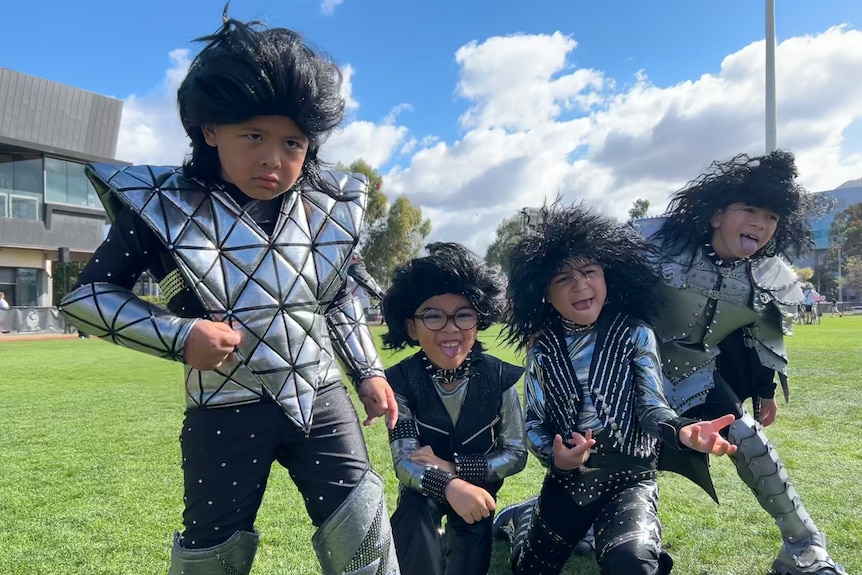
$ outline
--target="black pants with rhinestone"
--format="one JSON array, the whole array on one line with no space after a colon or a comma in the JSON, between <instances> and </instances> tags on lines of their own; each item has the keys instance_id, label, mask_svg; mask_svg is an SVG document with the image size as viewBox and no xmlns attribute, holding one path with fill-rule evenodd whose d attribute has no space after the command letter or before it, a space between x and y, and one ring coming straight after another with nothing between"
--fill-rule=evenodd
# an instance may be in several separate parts
<instances>
[{"instance_id":1,"label":"black pants with rhinestone","mask_svg":"<svg viewBox=\"0 0 862 575\"><path fill-rule=\"evenodd\" d=\"M272 399L244 405L204 409L196 408L187 410L180 438L185 486L182 545L189 549L205 548L221 544L237 531L253 531L254 522L263 497L273 461L287 469L303 497L309 517L315 526L322 524L348 496L370 466L367 452L356 412L344 386L338 383L320 389L314 407L313 425L308 435L289 420L279 406Z\"/></svg>"},{"instance_id":2,"label":"black pants with rhinestone","mask_svg":"<svg viewBox=\"0 0 862 575\"><path fill-rule=\"evenodd\" d=\"M396 509L391 518L392 534L402 575L484 575L489 571L493 537L493 514L479 522L468 524L450 507L442 505L412 489L403 489ZM445 532L441 534L440 529L443 515L447 518Z\"/></svg>"},{"instance_id":3,"label":"black pants with rhinestone","mask_svg":"<svg viewBox=\"0 0 862 575\"><path fill-rule=\"evenodd\" d=\"M602 495L593 503L578 506L560 480L547 474L525 537L515 541L512 558L512 571L517 575L555 575L561 572L574 547L584 536L595 522L596 554L602 575L665 575L671 572L672 561L669 555L661 549L661 529L657 509L657 485L655 480L642 480Z\"/></svg>"}]
</instances>

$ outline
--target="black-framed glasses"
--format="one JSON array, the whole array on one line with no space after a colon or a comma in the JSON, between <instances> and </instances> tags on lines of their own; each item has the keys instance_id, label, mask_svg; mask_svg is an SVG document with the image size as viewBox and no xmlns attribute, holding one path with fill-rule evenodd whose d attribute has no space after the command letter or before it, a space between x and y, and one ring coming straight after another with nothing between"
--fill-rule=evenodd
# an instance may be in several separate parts
<instances>
[{"instance_id":1,"label":"black-framed glasses","mask_svg":"<svg viewBox=\"0 0 862 575\"><path fill-rule=\"evenodd\" d=\"M430 308L426 310L421 314L413 315L414 319L420 319L427 329L434 331L441 331L451 320L458 329L467 330L474 328L478 323L478 315L476 311L470 308L463 308L456 311L455 314L446 314L442 310Z\"/></svg>"}]
</instances>

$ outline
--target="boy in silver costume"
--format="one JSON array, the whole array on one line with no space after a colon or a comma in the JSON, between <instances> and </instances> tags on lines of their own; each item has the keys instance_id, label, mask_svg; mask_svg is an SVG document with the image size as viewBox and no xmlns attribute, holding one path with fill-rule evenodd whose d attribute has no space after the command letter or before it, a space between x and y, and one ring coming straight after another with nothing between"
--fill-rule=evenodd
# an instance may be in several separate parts
<instances>
[{"instance_id":1,"label":"boy in silver costume","mask_svg":"<svg viewBox=\"0 0 862 575\"><path fill-rule=\"evenodd\" d=\"M539 496L535 504L521 504L501 512L494 524L513 541L511 563L514 574L558 574L577 543L595 522L597 560L603 575L666 575L672 570L672 558L662 549L656 478L657 445L660 437L667 446L720 455L735 450L717 431L733 421L732 415L701 422L677 416L664 399L656 338L644 320L651 320L658 308L658 279L643 257L644 243L634 232L581 206L568 207L552 207L543 222L510 250L508 340L527 347L526 404L526 435L528 447L548 470Z\"/></svg>"},{"instance_id":2,"label":"boy in silver costume","mask_svg":"<svg viewBox=\"0 0 862 575\"><path fill-rule=\"evenodd\" d=\"M505 478L521 471L527 463L523 421L516 384L525 370L485 353L477 334L497 321L501 307L502 281L459 243L436 243L428 246L429 255L414 259L397 269L382 304L389 329L383 342L392 349L419 345L421 350L386 370L398 403L400 419L389 435L391 452L400 487L399 503L391 519L394 542L403 574L415 575L486 575L491 559L493 517L497 494ZM440 523L444 515L447 519L445 531Z\"/></svg>"},{"instance_id":3,"label":"boy in silver costume","mask_svg":"<svg viewBox=\"0 0 862 575\"><path fill-rule=\"evenodd\" d=\"M813 243L809 225L810 201L805 191L795 182L797 172L792 154L780 150L762 157L737 156L725 162L714 162L706 172L674 195L665 218L659 221L658 231L643 230L662 256L653 259L663 279L665 306L653 325L660 342L667 400L677 412L689 417L706 418L732 411L738 419L727 429L726 438L739 449L732 457L739 475L777 524L784 541L772 568L777 575L843 575L846 571L827 554L825 537L810 518L763 428L773 422L777 413L774 378L777 374L787 400L787 356L783 336L789 334L794 314L803 297L796 275L783 256L803 254ZM753 415L743 409L743 400L752 397Z\"/></svg>"},{"instance_id":4,"label":"boy in silver costume","mask_svg":"<svg viewBox=\"0 0 862 575\"><path fill-rule=\"evenodd\" d=\"M398 410L359 303L345 288L346 271L358 239L366 201L365 180L355 175L323 171L317 156L322 141L343 119L340 73L334 63L312 50L296 32L228 19L205 43L177 92L181 119L192 142L192 153L182 168L94 165L87 169L114 226L81 275L79 285L60 305L66 318L89 333L156 356L184 362L188 406L181 435L185 491L184 532L174 537L170 575L248 575L259 541L253 525L274 460L286 468L305 499L307 511L317 531L312 540L323 574L370 573L385 575L398 573L381 478L371 470L358 419L342 381L335 354L339 355L368 412L367 424L383 414L394 427ZM159 281L168 309L151 306L129 291L145 269Z\"/></svg>"}]
</instances>

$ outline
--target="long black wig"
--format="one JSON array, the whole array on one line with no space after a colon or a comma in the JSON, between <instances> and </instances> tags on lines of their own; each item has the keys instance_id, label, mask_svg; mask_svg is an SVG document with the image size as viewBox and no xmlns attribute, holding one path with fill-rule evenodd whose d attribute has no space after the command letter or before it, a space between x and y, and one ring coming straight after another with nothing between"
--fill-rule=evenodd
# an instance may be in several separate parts
<instances>
[{"instance_id":1,"label":"long black wig","mask_svg":"<svg viewBox=\"0 0 862 575\"><path fill-rule=\"evenodd\" d=\"M309 139L310 143L299 181L319 190L327 190L331 187L321 174L318 152L326 138L343 120L345 103L341 90L342 75L338 67L327 57L311 48L299 33L283 28L267 29L257 22L246 23L227 17L227 5L223 15L223 25L214 34L195 39L206 44L193 60L177 94L180 119L192 143L192 150L183 167L185 176L209 180L219 177L220 167L217 150L205 142L202 127L211 124L232 124L244 122L255 116L270 115L286 116L293 120Z\"/></svg>"},{"instance_id":2,"label":"long black wig","mask_svg":"<svg viewBox=\"0 0 862 575\"><path fill-rule=\"evenodd\" d=\"M406 320L412 319L417 309L429 298L444 294L457 294L465 296L477 312L479 331L484 330L497 321L502 310L502 295L505 288L501 277L480 261L475 255L460 244L439 242L427 245L428 256L413 259L395 270L391 284L382 301L383 315L389 331L383 336L384 346L390 349L401 349L407 346L416 346L420 343L409 336L406 327Z\"/></svg>"},{"instance_id":3,"label":"long black wig","mask_svg":"<svg viewBox=\"0 0 862 575\"><path fill-rule=\"evenodd\" d=\"M713 230L710 220L717 213L735 202L771 210L779 216L778 226L772 240L761 249L767 256L781 253L793 256L805 254L813 246L813 238L808 218L813 214L813 204L808 193L795 181L798 174L793 154L786 151L775 151L765 156L751 157L742 153L726 161L714 161L706 171L672 196L663 226L655 236L665 244L668 255L674 255L711 241Z\"/></svg>"},{"instance_id":4,"label":"long black wig","mask_svg":"<svg viewBox=\"0 0 862 575\"><path fill-rule=\"evenodd\" d=\"M660 307L659 280L646 258L649 249L641 235L632 228L592 211L581 203L570 205L555 203L546 209L538 225L527 231L521 240L510 248L509 259L505 337L507 342L524 348L533 336L546 329L559 329L561 317L545 297L552 276L571 260L583 260L602 265L607 286L607 297L602 313L615 309L650 323Z\"/></svg>"}]
</instances>

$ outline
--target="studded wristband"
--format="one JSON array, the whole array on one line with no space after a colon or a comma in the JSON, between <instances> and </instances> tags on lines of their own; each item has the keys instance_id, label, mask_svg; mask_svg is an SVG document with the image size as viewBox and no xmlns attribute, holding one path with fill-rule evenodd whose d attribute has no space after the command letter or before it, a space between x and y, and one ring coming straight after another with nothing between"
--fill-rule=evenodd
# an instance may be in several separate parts
<instances>
[{"instance_id":1,"label":"studded wristband","mask_svg":"<svg viewBox=\"0 0 862 575\"><path fill-rule=\"evenodd\" d=\"M411 418L399 418L393 429L389 430L388 434L390 443L397 440L404 439L414 439L418 438L418 431L416 425L415 420Z\"/></svg>"},{"instance_id":2,"label":"studded wristband","mask_svg":"<svg viewBox=\"0 0 862 575\"><path fill-rule=\"evenodd\" d=\"M460 478L474 484L481 484L486 482L488 478L488 462L486 457L482 455L460 455L455 452L454 457L456 475Z\"/></svg>"},{"instance_id":3,"label":"studded wristband","mask_svg":"<svg viewBox=\"0 0 862 575\"><path fill-rule=\"evenodd\" d=\"M424 496L431 498L440 503L446 504L445 492L447 485L455 478L450 473L430 467L424 470L421 481L421 491Z\"/></svg>"}]
</instances>

